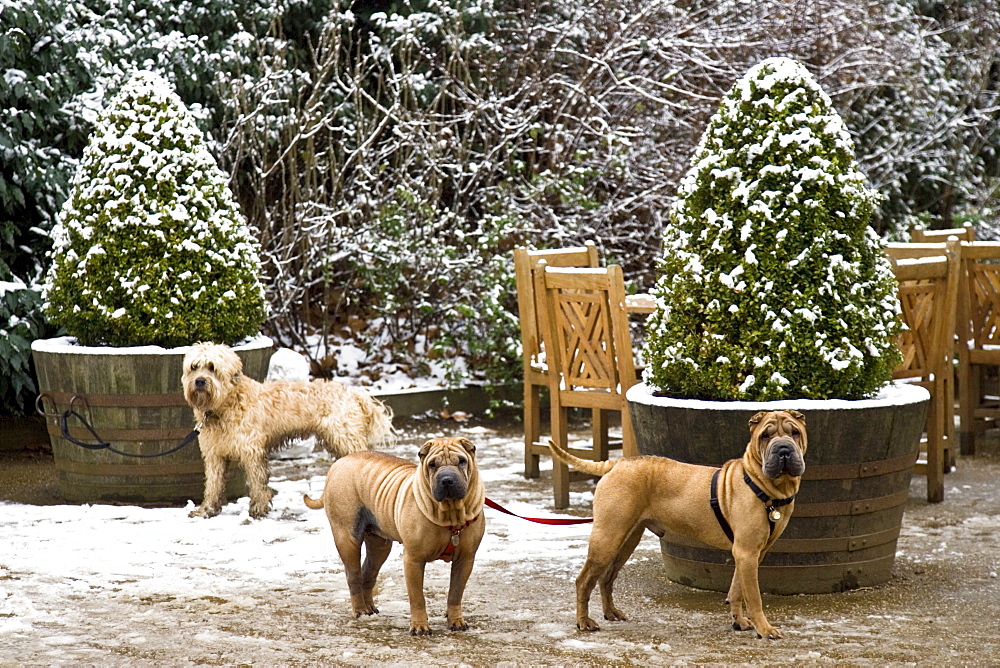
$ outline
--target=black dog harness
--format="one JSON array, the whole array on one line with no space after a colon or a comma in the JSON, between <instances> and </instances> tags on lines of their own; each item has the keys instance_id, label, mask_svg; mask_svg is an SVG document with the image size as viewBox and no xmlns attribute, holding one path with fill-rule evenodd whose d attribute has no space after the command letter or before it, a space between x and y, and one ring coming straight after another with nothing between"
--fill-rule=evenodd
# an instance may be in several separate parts
<instances>
[{"instance_id":1,"label":"black dog harness","mask_svg":"<svg viewBox=\"0 0 1000 668\"><path fill-rule=\"evenodd\" d=\"M744 472L743 480L763 503L768 514L770 533L773 534L775 522L781 519L781 514L778 508L794 501L795 497L773 500L754 483L746 472ZM734 541L734 534L720 507L717 492L718 478L722 470L716 470L712 478L710 492L710 504L720 526L731 543Z\"/></svg>"}]
</instances>

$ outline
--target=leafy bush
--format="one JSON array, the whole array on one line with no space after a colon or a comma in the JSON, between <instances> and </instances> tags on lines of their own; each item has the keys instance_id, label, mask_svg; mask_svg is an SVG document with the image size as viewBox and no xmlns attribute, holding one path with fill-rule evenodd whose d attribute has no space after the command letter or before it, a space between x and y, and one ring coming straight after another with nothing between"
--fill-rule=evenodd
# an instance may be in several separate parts
<instances>
[{"instance_id":1,"label":"leafy bush","mask_svg":"<svg viewBox=\"0 0 1000 668\"><path fill-rule=\"evenodd\" d=\"M5 414L21 415L31 411L36 389L30 363L31 341L47 334L40 314L41 294L20 282L0 281L0 413Z\"/></svg>"},{"instance_id":2,"label":"leafy bush","mask_svg":"<svg viewBox=\"0 0 1000 668\"><path fill-rule=\"evenodd\" d=\"M267 315L263 288L260 282L257 243L240 214L225 179L205 145L205 139L168 83L156 74L140 71L124 86L97 122L74 179L72 191L53 232L52 267L45 280L46 315L85 345L123 345L154 344L170 347L206 340L232 343L257 332Z\"/></svg>"},{"instance_id":3,"label":"leafy bush","mask_svg":"<svg viewBox=\"0 0 1000 668\"><path fill-rule=\"evenodd\" d=\"M82 10L74 3L42 2L13 2L0 5L0 71L6 73L0 79L0 238L0 280L6 270L30 282L42 273L44 253L48 240L43 230L51 229L57 211L68 195L75 160L85 145L88 128L82 119L82 103L77 97L91 85L88 72L78 56L79 43L72 33L72 24Z\"/></svg>"},{"instance_id":4,"label":"leafy bush","mask_svg":"<svg viewBox=\"0 0 1000 668\"><path fill-rule=\"evenodd\" d=\"M888 379L900 356L894 341L900 330L896 286L890 264L868 223L881 196L865 187L863 175L857 170L852 142L831 101L801 64L786 58L771 58L754 67L729 91L702 137L671 213L671 222L664 234L663 275L653 291L661 307L651 318L646 338L647 382L669 395L726 400L767 400L787 398L860 398L876 392Z\"/></svg>"}]
</instances>

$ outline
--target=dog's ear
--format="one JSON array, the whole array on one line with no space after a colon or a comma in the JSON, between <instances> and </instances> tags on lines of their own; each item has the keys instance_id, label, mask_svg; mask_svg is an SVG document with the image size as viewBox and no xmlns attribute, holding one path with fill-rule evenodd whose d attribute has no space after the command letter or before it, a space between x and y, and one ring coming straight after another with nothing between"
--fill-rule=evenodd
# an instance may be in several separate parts
<instances>
[{"instance_id":1,"label":"dog's ear","mask_svg":"<svg viewBox=\"0 0 1000 668\"><path fill-rule=\"evenodd\" d=\"M431 439L422 445L420 449L418 454L421 461L428 455L434 443Z\"/></svg>"},{"instance_id":2,"label":"dog's ear","mask_svg":"<svg viewBox=\"0 0 1000 668\"><path fill-rule=\"evenodd\" d=\"M749 419L749 427L752 432L756 425L760 423L760 421L764 419L768 413L768 411L763 411L757 413Z\"/></svg>"},{"instance_id":3,"label":"dog's ear","mask_svg":"<svg viewBox=\"0 0 1000 668\"><path fill-rule=\"evenodd\" d=\"M800 412L795 410L788 410L787 412L795 419L801 421L804 425L805 419L804 415Z\"/></svg>"},{"instance_id":4,"label":"dog's ear","mask_svg":"<svg viewBox=\"0 0 1000 668\"><path fill-rule=\"evenodd\" d=\"M470 454L475 454L476 448L474 444L469 440L465 438L459 438L459 444Z\"/></svg>"}]
</instances>

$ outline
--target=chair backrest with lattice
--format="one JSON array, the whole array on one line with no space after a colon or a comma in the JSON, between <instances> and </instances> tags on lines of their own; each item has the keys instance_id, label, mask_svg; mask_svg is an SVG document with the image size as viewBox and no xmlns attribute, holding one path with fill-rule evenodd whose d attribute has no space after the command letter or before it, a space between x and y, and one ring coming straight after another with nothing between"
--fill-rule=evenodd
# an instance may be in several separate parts
<instances>
[{"instance_id":1,"label":"chair backrest with lattice","mask_svg":"<svg viewBox=\"0 0 1000 668\"><path fill-rule=\"evenodd\" d=\"M536 291L543 295L549 334L547 340L551 392L558 392L560 405L568 406L622 410L625 392L637 381L625 302L624 281L620 265L611 265L600 269L546 267L536 273Z\"/></svg>"},{"instance_id":2,"label":"chair backrest with lattice","mask_svg":"<svg viewBox=\"0 0 1000 668\"><path fill-rule=\"evenodd\" d=\"M515 248L514 253L515 276L523 355L526 373L533 365L537 368L541 355L545 326L544 321L540 322L539 298L535 293L534 273L542 262L551 267L598 267L600 262L598 251L595 243L587 241L584 246L540 250L531 250L521 247Z\"/></svg>"},{"instance_id":3,"label":"chair backrest with lattice","mask_svg":"<svg viewBox=\"0 0 1000 668\"><path fill-rule=\"evenodd\" d=\"M960 278L961 245L956 239L943 243L888 244L885 251L894 259L894 271L899 284L898 296L907 329L901 334L898 344L904 358L894 371L893 377L899 379L907 378L920 379L926 383L936 379L943 380L953 374L954 338Z\"/></svg>"},{"instance_id":4,"label":"chair backrest with lattice","mask_svg":"<svg viewBox=\"0 0 1000 668\"><path fill-rule=\"evenodd\" d=\"M966 241L970 242L975 240L975 229L969 222L961 227L955 228L930 230L922 227L915 227L910 229L910 237L912 242L920 243L937 242L943 242L951 237L955 237L961 241Z\"/></svg>"},{"instance_id":5,"label":"chair backrest with lattice","mask_svg":"<svg viewBox=\"0 0 1000 668\"><path fill-rule=\"evenodd\" d=\"M965 313L960 324L967 327L961 340L968 342L974 350L981 350L993 346L1000 347L1000 242L973 242L963 244L962 255L966 285L959 295L967 301L963 306Z\"/></svg>"}]
</instances>

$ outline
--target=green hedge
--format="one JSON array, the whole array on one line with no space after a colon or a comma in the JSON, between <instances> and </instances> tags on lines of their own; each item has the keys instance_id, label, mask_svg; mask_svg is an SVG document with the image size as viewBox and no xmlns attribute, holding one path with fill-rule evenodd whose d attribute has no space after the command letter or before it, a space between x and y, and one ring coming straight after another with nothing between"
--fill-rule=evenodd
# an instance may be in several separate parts
<instances>
[{"instance_id":1,"label":"green hedge","mask_svg":"<svg viewBox=\"0 0 1000 668\"><path fill-rule=\"evenodd\" d=\"M881 196L865 187L865 178L857 169L852 140L830 101L801 63L773 57L752 68L725 96L699 143L664 234L663 275L653 290L662 307L650 320L645 349L648 365L646 380L668 395L724 400L769 400L787 398L860 398L874 393L887 381L900 356L894 341L900 330L896 285L889 262L868 223Z\"/></svg>"},{"instance_id":2,"label":"green hedge","mask_svg":"<svg viewBox=\"0 0 1000 668\"><path fill-rule=\"evenodd\" d=\"M239 211L224 176L206 147L204 138L169 83L154 73L139 72L127 83L99 118L74 179L72 190L53 231L52 265L45 282L46 315L85 345L125 346L151 344L172 347L204 340L232 343L258 332L268 313L259 274L258 244Z\"/></svg>"}]
</instances>

